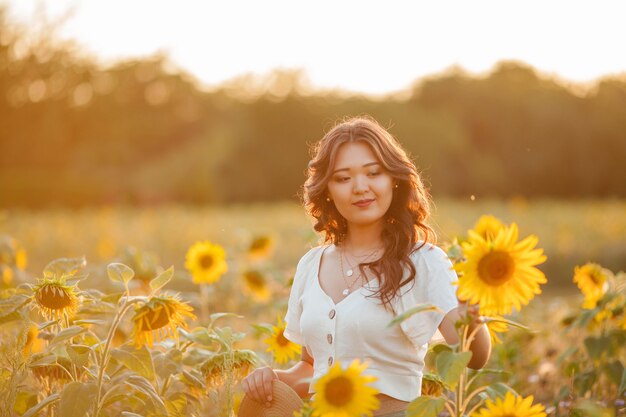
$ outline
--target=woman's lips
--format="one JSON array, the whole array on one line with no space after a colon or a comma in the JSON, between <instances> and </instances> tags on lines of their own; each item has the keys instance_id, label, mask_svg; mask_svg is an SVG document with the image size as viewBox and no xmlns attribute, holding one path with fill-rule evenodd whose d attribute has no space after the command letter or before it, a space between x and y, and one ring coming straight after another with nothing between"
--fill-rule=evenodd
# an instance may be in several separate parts
<instances>
[{"instance_id":1,"label":"woman's lips","mask_svg":"<svg viewBox=\"0 0 626 417\"><path fill-rule=\"evenodd\" d=\"M355 203L353 204L361 208L369 206L370 204L374 202L374 200L366 200L364 201L363 201Z\"/></svg>"}]
</instances>

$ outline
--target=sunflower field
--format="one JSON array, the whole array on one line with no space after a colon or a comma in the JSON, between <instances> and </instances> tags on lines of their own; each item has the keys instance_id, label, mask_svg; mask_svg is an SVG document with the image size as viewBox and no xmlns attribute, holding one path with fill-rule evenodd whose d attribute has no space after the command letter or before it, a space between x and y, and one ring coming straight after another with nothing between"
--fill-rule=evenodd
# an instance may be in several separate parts
<instances>
[{"instance_id":1,"label":"sunflower field","mask_svg":"<svg viewBox=\"0 0 626 417\"><path fill-rule=\"evenodd\" d=\"M254 368L265 365L285 369L297 362L302 350L283 336L287 299L298 259L311 247L320 243L302 209L291 203L248 206L135 208L117 207L72 211L64 209L0 211L0 416L146 416L235 416L243 395L239 381ZM474 328L469 319L457 322L460 343L451 346L435 341L430 345L421 395L410 404L406 416L531 417L564 416L616 417L626 415L626 273L626 202L616 200L567 202L514 199L507 201L473 201L438 200L433 223L439 235L439 245L447 251L459 276L457 297L478 306L492 338L493 350L489 364L479 371L467 369ZM379 406L366 363L337 363L316 384L317 396L296 413L300 416L371 416ZM389 326L434 307L418 305L390 322Z\"/></svg>"}]
</instances>

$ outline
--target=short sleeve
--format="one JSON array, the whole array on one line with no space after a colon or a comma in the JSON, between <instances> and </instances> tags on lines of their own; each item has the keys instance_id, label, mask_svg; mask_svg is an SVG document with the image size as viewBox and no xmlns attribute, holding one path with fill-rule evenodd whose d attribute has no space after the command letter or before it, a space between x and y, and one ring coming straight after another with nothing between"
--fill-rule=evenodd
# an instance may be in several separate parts
<instances>
[{"instance_id":1,"label":"short sleeve","mask_svg":"<svg viewBox=\"0 0 626 417\"><path fill-rule=\"evenodd\" d=\"M442 311L429 311L417 313L401 323L401 328L414 345L418 348L428 343L435 333L446 314L458 305L456 294L456 286L457 276L449 259L444 251L435 246L427 244L410 256L416 268L415 282L402 288L400 297L397 298L396 313L400 314L420 304L431 304L437 307Z\"/></svg>"},{"instance_id":2,"label":"short sleeve","mask_svg":"<svg viewBox=\"0 0 626 417\"><path fill-rule=\"evenodd\" d=\"M304 340L301 332L300 323L300 317L302 313L302 303L301 299L304 291L314 258L315 248L305 254L298 263L292 285L288 302L288 307L285 319L286 327L283 334L288 340L300 345L304 345Z\"/></svg>"}]
</instances>

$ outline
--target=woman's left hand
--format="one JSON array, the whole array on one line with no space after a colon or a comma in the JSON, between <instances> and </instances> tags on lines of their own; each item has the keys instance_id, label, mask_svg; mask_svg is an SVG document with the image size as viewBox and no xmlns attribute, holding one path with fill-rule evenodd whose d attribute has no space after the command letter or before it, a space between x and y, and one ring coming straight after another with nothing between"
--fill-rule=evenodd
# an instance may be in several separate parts
<instances>
[{"instance_id":1,"label":"woman's left hand","mask_svg":"<svg viewBox=\"0 0 626 417\"><path fill-rule=\"evenodd\" d=\"M459 306L458 310L461 317L467 317L471 319L470 323L475 326L483 324L483 318L479 314L479 304L470 304L465 301L459 300Z\"/></svg>"}]
</instances>

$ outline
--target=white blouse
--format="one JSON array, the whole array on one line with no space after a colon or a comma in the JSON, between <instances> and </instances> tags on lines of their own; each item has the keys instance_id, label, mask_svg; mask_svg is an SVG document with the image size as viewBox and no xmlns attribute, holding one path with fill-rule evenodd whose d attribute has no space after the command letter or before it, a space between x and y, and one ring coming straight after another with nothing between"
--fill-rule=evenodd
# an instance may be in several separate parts
<instances>
[{"instance_id":1,"label":"white blouse","mask_svg":"<svg viewBox=\"0 0 626 417\"><path fill-rule=\"evenodd\" d=\"M445 252L434 245L426 244L419 250L413 252L410 257L416 268L415 284L408 284L401 289L401 295L394 298L392 305L398 315L422 302L432 304L440 308L444 313L431 311L418 313L396 326L386 327L395 315L384 309L378 297L370 295L379 287L378 279L374 278L361 288L352 292L336 304L321 288L318 276L322 253L329 245L319 246L311 249L299 261L289 299L284 336L293 342L304 346L314 359L314 374L309 390L311 394L314 382L328 371L329 367L338 361L345 367L356 358L369 364L365 372L378 378L372 385L381 393L403 401L411 401L421 394L422 371L428 344L446 314L458 304L455 284L457 277ZM405 269L405 279L409 271Z\"/></svg>"}]
</instances>

